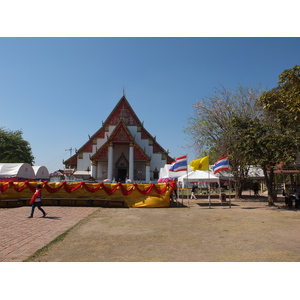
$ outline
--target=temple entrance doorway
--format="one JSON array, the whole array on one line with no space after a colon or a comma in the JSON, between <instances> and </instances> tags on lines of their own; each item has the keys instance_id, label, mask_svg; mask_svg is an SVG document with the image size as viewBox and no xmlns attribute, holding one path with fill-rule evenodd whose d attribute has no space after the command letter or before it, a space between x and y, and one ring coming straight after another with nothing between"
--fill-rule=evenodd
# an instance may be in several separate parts
<instances>
[{"instance_id":1,"label":"temple entrance doorway","mask_svg":"<svg viewBox=\"0 0 300 300\"><path fill-rule=\"evenodd\" d=\"M115 166L117 171L117 181L120 182L124 183L126 180L127 175L128 177L128 172L129 164L127 159L124 154L123 152L117 161Z\"/></svg>"},{"instance_id":2,"label":"temple entrance doorway","mask_svg":"<svg viewBox=\"0 0 300 300\"><path fill-rule=\"evenodd\" d=\"M117 179L118 177L118 182L120 182L124 183L126 181L127 173L127 169L125 168L119 168L118 171L118 175Z\"/></svg>"}]
</instances>

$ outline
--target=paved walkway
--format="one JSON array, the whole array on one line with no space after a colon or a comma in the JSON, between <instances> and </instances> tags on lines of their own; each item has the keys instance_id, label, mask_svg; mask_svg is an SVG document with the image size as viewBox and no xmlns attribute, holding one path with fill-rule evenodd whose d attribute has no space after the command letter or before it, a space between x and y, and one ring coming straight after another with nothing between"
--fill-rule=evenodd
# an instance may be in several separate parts
<instances>
[{"instance_id":1,"label":"paved walkway","mask_svg":"<svg viewBox=\"0 0 300 300\"><path fill-rule=\"evenodd\" d=\"M31 208L30 206L22 206L24 207L5 209L0 209L0 262L21 262L56 238L58 236L98 209L97 207L63 207L45 206L43 207L47 214L46 218L42 218L42 214L36 207L33 219L28 218Z\"/></svg>"}]
</instances>

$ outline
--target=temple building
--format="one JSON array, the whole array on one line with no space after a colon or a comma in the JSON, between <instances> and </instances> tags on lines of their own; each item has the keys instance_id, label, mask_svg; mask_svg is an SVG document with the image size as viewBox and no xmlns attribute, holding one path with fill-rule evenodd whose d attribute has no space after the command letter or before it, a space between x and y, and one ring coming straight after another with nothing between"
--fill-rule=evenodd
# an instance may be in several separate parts
<instances>
[{"instance_id":1,"label":"temple building","mask_svg":"<svg viewBox=\"0 0 300 300\"><path fill-rule=\"evenodd\" d=\"M124 182L129 179L132 181L140 181L148 183L152 181L156 181L159 177L159 170L166 164L170 164L174 159L169 156L167 151L162 148L155 139L145 128L135 113L124 95L123 95L102 126L98 131L94 133L84 145L76 151L76 153L67 160L63 162L67 169L74 169L78 172L89 172L95 180L100 181L107 179L118 182Z\"/></svg>"}]
</instances>

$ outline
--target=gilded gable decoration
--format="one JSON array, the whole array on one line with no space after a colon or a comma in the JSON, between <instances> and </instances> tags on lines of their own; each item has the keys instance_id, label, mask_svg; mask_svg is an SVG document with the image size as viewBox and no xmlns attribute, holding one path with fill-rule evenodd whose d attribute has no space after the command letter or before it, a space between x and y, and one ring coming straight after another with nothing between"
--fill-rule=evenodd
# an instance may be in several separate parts
<instances>
[{"instance_id":1,"label":"gilded gable decoration","mask_svg":"<svg viewBox=\"0 0 300 300\"><path fill-rule=\"evenodd\" d=\"M124 123L124 122L121 121L115 129L111 135L109 139L115 141L125 141L129 142L134 140L132 136Z\"/></svg>"},{"instance_id":2,"label":"gilded gable decoration","mask_svg":"<svg viewBox=\"0 0 300 300\"><path fill-rule=\"evenodd\" d=\"M124 168L128 167L129 164L128 161L125 156L123 152L122 152L121 156L120 156L115 165L116 168Z\"/></svg>"}]
</instances>

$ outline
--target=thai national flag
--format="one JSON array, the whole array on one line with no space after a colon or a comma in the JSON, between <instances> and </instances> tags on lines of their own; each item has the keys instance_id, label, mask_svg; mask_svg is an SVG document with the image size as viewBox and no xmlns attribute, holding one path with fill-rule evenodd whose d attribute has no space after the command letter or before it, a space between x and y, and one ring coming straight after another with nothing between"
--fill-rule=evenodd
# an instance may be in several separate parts
<instances>
[{"instance_id":1,"label":"thai national flag","mask_svg":"<svg viewBox=\"0 0 300 300\"><path fill-rule=\"evenodd\" d=\"M175 162L172 163L172 165L169 170L175 172L183 171L187 171L187 156L184 156L177 158Z\"/></svg>"},{"instance_id":2,"label":"thai national flag","mask_svg":"<svg viewBox=\"0 0 300 300\"><path fill-rule=\"evenodd\" d=\"M229 170L229 166L228 155L225 156L216 161L213 167L214 174L219 173L217 172Z\"/></svg>"}]
</instances>

